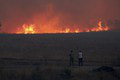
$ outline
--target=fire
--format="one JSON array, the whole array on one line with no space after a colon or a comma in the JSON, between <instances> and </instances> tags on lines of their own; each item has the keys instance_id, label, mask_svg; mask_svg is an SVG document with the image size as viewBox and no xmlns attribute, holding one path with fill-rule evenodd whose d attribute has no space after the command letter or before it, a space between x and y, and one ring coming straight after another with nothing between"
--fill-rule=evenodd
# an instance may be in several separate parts
<instances>
[{"instance_id":1,"label":"fire","mask_svg":"<svg viewBox=\"0 0 120 80\"><path fill-rule=\"evenodd\" d=\"M35 24L23 24L22 29L18 29L17 34L37 34L37 33L80 33L80 32L99 32L99 31L108 31L109 30L109 27L105 25L103 26L103 24L102 21L99 21L97 27L94 27L95 28L87 29L87 30L83 30L79 28L73 29L73 28L66 28L63 30L62 29L60 30L60 29L56 29L56 30L54 30L50 28L46 28L46 29L44 29L44 31L43 30L41 30L39 28L37 28L37 26L35 26ZM42 26L41 26L42 27ZM39 29L39 30L38 29ZM37 31L36 31L37 30Z\"/></svg>"},{"instance_id":2,"label":"fire","mask_svg":"<svg viewBox=\"0 0 120 80\"><path fill-rule=\"evenodd\" d=\"M70 29L68 28L66 28L65 31L65 33L70 33Z\"/></svg>"},{"instance_id":3,"label":"fire","mask_svg":"<svg viewBox=\"0 0 120 80\"><path fill-rule=\"evenodd\" d=\"M76 28L75 33L79 33L80 32L78 28L77 30Z\"/></svg>"},{"instance_id":4,"label":"fire","mask_svg":"<svg viewBox=\"0 0 120 80\"><path fill-rule=\"evenodd\" d=\"M25 35L26 34L34 34L35 32L34 27L36 26L32 25L28 25L24 24L23 27Z\"/></svg>"},{"instance_id":5,"label":"fire","mask_svg":"<svg viewBox=\"0 0 120 80\"><path fill-rule=\"evenodd\" d=\"M78 29L72 30L74 29L67 28L62 32L65 33L79 33L82 32Z\"/></svg>"},{"instance_id":6,"label":"fire","mask_svg":"<svg viewBox=\"0 0 120 80\"><path fill-rule=\"evenodd\" d=\"M93 28L89 30L86 31L88 32L92 32L90 31L94 32L103 31L108 31L109 29L109 27L105 25L106 26L102 26L102 21L99 21L98 23L98 27Z\"/></svg>"},{"instance_id":7,"label":"fire","mask_svg":"<svg viewBox=\"0 0 120 80\"><path fill-rule=\"evenodd\" d=\"M16 33L21 34L21 33L28 34L35 34L36 33L35 29L35 25L34 24L26 25L28 24L23 24L22 29L23 30L20 30Z\"/></svg>"}]
</instances>

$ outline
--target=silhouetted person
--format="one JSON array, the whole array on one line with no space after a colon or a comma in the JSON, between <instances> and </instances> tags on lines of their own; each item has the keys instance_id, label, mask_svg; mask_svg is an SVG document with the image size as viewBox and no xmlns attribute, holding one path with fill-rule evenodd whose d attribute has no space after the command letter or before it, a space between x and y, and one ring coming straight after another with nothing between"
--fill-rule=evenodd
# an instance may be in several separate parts
<instances>
[{"instance_id":1,"label":"silhouetted person","mask_svg":"<svg viewBox=\"0 0 120 80\"><path fill-rule=\"evenodd\" d=\"M79 51L78 56L78 62L79 66L83 66L83 55L82 51Z\"/></svg>"},{"instance_id":2,"label":"silhouetted person","mask_svg":"<svg viewBox=\"0 0 120 80\"><path fill-rule=\"evenodd\" d=\"M74 60L73 56L73 52L72 49L69 55L69 64L70 66L74 66Z\"/></svg>"}]
</instances>

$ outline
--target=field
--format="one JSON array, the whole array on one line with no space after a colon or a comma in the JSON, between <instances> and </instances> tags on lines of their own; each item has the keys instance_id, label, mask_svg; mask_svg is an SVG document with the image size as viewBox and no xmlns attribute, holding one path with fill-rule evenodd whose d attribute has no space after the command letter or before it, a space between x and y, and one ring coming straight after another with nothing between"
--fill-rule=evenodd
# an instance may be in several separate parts
<instances>
[{"instance_id":1,"label":"field","mask_svg":"<svg viewBox=\"0 0 120 80\"><path fill-rule=\"evenodd\" d=\"M95 69L100 66L111 66L115 68L115 70L120 70L119 68L120 64L120 31L115 31L117 32L93 32L89 33L69 34L36 34L32 35L32 34L27 35L19 34L0 34L0 67L1 67L0 74L2 74L4 73L1 73L1 70L6 72L6 69L10 68L9 69L11 70L10 66L16 70L19 69L19 70L26 69L26 65L28 70L28 71L34 67L38 66L43 67L41 66L48 67L54 67L53 71L56 70L54 71L59 71L59 67L63 69L64 68L68 67L69 56L68 56L71 50L73 50L74 54L75 62L75 67L69 69L73 72L75 71L75 73L73 74L80 75L87 76L91 73L86 73L86 69L87 71ZM77 55L79 50L83 50L84 65L81 69L81 70L77 67ZM83 71L83 73L79 72L79 71L84 70ZM79 70L78 73L76 74L76 71ZM115 80L119 80L117 77ZM90 80L88 79L82 79L85 80ZM91 74L93 76L96 74ZM58 67L57 70L56 69L56 67ZM110 79L112 80L114 77ZM32 80L36 80L38 79L34 79ZM49 80L51 79L47 79L45 80ZM8 69L8 72L7 73L10 71ZM109 75L107 74L106 74L104 75ZM76 79L75 79L73 80L78 80Z\"/></svg>"},{"instance_id":2,"label":"field","mask_svg":"<svg viewBox=\"0 0 120 80\"><path fill-rule=\"evenodd\" d=\"M79 50L82 50L84 54L84 61L87 62L104 63L109 64L107 63L111 63L113 65L119 65L118 63L120 60L120 35L119 37L120 32L119 31L117 32L95 32L89 33L71 34L40 34L32 35L28 35L4 34L0 34L0 58L8 58L27 59L51 59L64 60L68 60L70 50L73 50L74 52L74 58L77 59L77 54Z\"/></svg>"}]
</instances>

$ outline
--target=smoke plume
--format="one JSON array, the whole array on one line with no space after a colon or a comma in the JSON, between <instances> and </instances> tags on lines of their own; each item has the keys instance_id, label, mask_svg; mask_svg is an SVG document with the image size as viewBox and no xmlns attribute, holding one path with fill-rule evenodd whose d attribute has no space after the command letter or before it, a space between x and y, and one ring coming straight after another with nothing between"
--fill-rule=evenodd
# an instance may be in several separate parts
<instances>
[{"instance_id":1,"label":"smoke plume","mask_svg":"<svg viewBox=\"0 0 120 80\"><path fill-rule=\"evenodd\" d=\"M71 28L85 28L90 27L96 24L96 22L100 20L105 21L111 26L113 27L114 26L115 28L116 24L115 26L116 23L112 24L112 22L108 22L111 20L113 21L116 20L120 20L120 0L0 0L0 21L2 24L2 31L4 32L11 33L15 32L17 28L19 28L24 24L34 24L38 26L39 30L45 32L50 29L52 30L63 29L67 26ZM117 21L117 24L120 24L119 21ZM116 28L119 29L120 26Z\"/></svg>"}]
</instances>

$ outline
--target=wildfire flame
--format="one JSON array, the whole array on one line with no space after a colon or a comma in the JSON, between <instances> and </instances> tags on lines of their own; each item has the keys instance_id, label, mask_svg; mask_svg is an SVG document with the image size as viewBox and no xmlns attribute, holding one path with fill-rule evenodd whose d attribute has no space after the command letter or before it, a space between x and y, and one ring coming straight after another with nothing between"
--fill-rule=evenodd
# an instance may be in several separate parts
<instances>
[{"instance_id":1,"label":"wildfire flame","mask_svg":"<svg viewBox=\"0 0 120 80\"><path fill-rule=\"evenodd\" d=\"M93 28L89 30L86 31L89 32L93 32L104 31L108 31L109 29L109 27L105 25L106 26L102 26L102 21L99 21L98 23L98 27Z\"/></svg>"},{"instance_id":2,"label":"wildfire flame","mask_svg":"<svg viewBox=\"0 0 120 80\"><path fill-rule=\"evenodd\" d=\"M26 34L34 34L35 32L34 28L36 27L33 25L28 25L24 24L23 27L25 35Z\"/></svg>"},{"instance_id":3,"label":"wildfire flame","mask_svg":"<svg viewBox=\"0 0 120 80\"><path fill-rule=\"evenodd\" d=\"M21 34L21 33L28 34L35 34L36 33L35 29L35 25L33 24L30 25L24 24L23 23L22 30L20 30L16 33Z\"/></svg>"},{"instance_id":4,"label":"wildfire flame","mask_svg":"<svg viewBox=\"0 0 120 80\"><path fill-rule=\"evenodd\" d=\"M65 30L57 30L57 32L56 31L51 33L73 33L87 32L95 32L104 31L108 31L109 29L109 27L105 25L105 26L102 25L102 21L99 21L97 27L91 28L92 29L82 30L78 28L73 30L74 29L69 28L65 28ZM23 24L22 29L23 30L18 29L17 34L34 34L41 33L38 29L36 32L36 26L34 24L26 25L28 24ZM48 33L49 33L49 32L48 31Z\"/></svg>"},{"instance_id":5,"label":"wildfire flame","mask_svg":"<svg viewBox=\"0 0 120 80\"><path fill-rule=\"evenodd\" d=\"M65 33L70 33L70 29L68 28L66 28L65 31Z\"/></svg>"}]
</instances>

